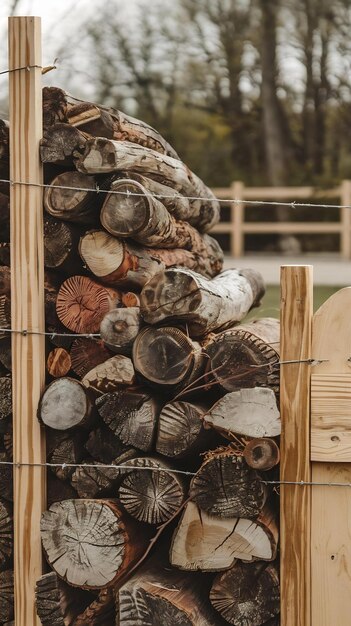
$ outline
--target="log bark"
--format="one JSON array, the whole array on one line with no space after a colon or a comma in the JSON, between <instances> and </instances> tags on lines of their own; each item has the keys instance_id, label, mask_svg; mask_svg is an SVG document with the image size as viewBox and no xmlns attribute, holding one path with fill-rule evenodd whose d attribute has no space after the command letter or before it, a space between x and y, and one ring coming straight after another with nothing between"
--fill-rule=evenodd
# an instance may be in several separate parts
<instances>
[{"instance_id":1,"label":"log bark","mask_svg":"<svg viewBox=\"0 0 351 626\"><path fill-rule=\"evenodd\" d=\"M45 267L51 269L64 272L71 272L73 267L77 269L82 269L82 264L77 252L78 242L78 235L71 225L59 220L57 220L49 216L44 216L44 259Z\"/></svg>"},{"instance_id":2,"label":"log bark","mask_svg":"<svg viewBox=\"0 0 351 626\"><path fill-rule=\"evenodd\" d=\"M45 189L44 196L44 206L47 212L54 218L80 224L94 224L99 222L99 213L103 199L96 192L97 187L94 178L75 171L68 171L60 174L54 178L50 185Z\"/></svg>"},{"instance_id":3,"label":"log bark","mask_svg":"<svg viewBox=\"0 0 351 626\"><path fill-rule=\"evenodd\" d=\"M44 87L42 91L43 107L43 125L44 129L53 125L59 122L67 122L67 110L68 106L66 94L62 89L55 87Z\"/></svg>"},{"instance_id":4,"label":"log bark","mask_svg":"<svg viewBox=\"0 0 351 626\"><path fill-rule=\"evenodd\" d=\"M128 389L106 394L96 400L96 405L99 413L105 423L124 444L132 446L144 451L148 451L153 447L155 430L159 413L159 404L149 393L139 389Z\"/></svg>"},{"instance_id":5,"label":"log bark","mask_svg":"<svg viewBox=\"0 0 351 626\"><path fill-rule=\"evenodd\" d=\"M57 315L62 324L67 328L73 332L80 333L98 333L102 319L107 312L118 305L121 299L120 292L103 286L87 277L74 275L66 279L62 284L57 295L56 306Z\"/></svg>"},{"instance_id":6,"label":"log bark","mask_svg":"<svg viewBox=\"0 0 351 626\"><path fill-rule=\"evenodd\" d=\"M0 572L0 587L1 591L0 596L0 615L3 622L8 622L14 618L14 577L13 570L7 570Z\"/></svg>"},{"instance_id":7,"label":"log bark","mask_svg":"<svg viewBox=\"0 0 351 626\"><path fill-rule=\"evenodd\" d=\"M116 612L114 595L112 590L109 588L106 589L102 589L97 597L81 614L77 616L72 625L73 626L110 626L115 623Z\"/></svg>"},{"instance_id":8,"label":"log bark","mask_svg":"<svg viewBox=\"0 0 351 626\"><path fill-rule=\"evenodd\" d=\"M162 461L149 458L135 460L139 467L132 470L123 480L119 488L119 497L120 501L126 510L131 516L139 521L151 524L157 524L164 523L175 515L185 498L184 487L177 474L173 474L169 471L170 467Z\"/></svg>"},{"instance_id":9,"label":"log bark","mask_svg":"<svg viewBox=\"0 0 351 626\"><path fill-rule=\"evenodd\" d=\"M113 585L138 561L147 547L148 535L145 531L141 533L138 525L131 519L126 517L115 501L109 500L68 500L63 502L53 504L48 511L43 512L41 523L41 534L44 551L48 562L61 578L73 586L85 589L97 589Z\"/></svg>"},{"instance_id":10,"label":"log bark","mask_svg":"<svg viewBox=\"0 0 351 626\"><path fill-rule=\"evenodd\" d=\"M3 294L0 298L0 327L3 331L0 331L0 339L4 339L9 334L5 331L11 329L11 302L9 297Z\"/></svg>"},{"instance_id":11,"label":"log bark","mask_svg":"<svg viewBox=\"0 0 351 626\"><path fill-rule=\"evenodd\" d=\"M10 336L6 336L2 338L0 338L0 362L5 369L9 371L11 371L12 367L11 354L11 338Z\"/></svg>"},{"instance_id":12,"label":"log bark","mask_svg":"<svg viewBox=\"0 0 351 626\"><path fill-rule=\"evenodd\" d=\"M222 518L210 516L205 512L200 510L194 502L189 502L186 506L181 519L174 534L170 551L170 564L181 569L188 570L217 571L226 570L234 566L237 558L244 561L264 560L269 561L274 560L277 552L278 532L274 517L268 509L264 509L256 520L241 518Z\"/></svg>"},{"instance_id":13,"label":"log bark","mask_svg":"<svg viewBox=\"0 0 351 626\"><path fill-rule=\"evenodd\" d=\"M41 397L38 408L38 419L45 425L57 430L67 430L78 426L82 426L86 428L90 426L92 413L92 404L85 387L78 381L72 378L65 377L57 379L50 383Z\"/></svg>"},{"instance_id":14,"label":"log bark","mask_svg":"<svg viewBox=\"0 0 351 626\"><path fill-rule=\"evenodd\" d=\"M82 378L82 384L87 388L103 393L119 390L121 386L130 386L134 384L135 380L135 373L132 361L128 357L121 355L115 355L92 369Z\"/></svg>"},{"instance_id":15,"label":"log bark","mask_svg":"<svg viewBox=\"0 0 351 626\"><path fill-rule=\"evenodd\" d=\"M131 354L133 343L140 331L142 322L139 307L130 307L126 308L117 308L110 311L105 315L100 325L100 332L101 338L109 349L114 353Z\"/></svg>"},{"instance_id":16,"label":"log bark","mask_svg":"<svg viewBox=\"0 0 351 626\"><path fill-rule=\"evenodd\" d=\"M166 320L172 320L176 319L186 322L191 336L199 337L210 332L229 327L242 320L251 308L258 305L265 291L263 280L260 274L253 270L226 270L210 281L198 274L183 268L168 269L155 275L144 287L141 294L141 312L146 322L153 324Z\"/></svg>"},{"instance_id":17,"label":"log bark","mask_svg":"<svg viewBox=\"0 0 351 626\"><path fill-rule=\"evenodd\" d=\"M227 391L232 391L249 387L270 387L277 394L279 390L279 351L280 331L279 320L271 318L262 318L225 331L214 337L206 346L206 351L210 359L209 364L211 373L219 384Z\"/></svg>"},{"instance_id":18,"label":"log bark","mask_svg":"<svg viewBox=\"0 0 351 626\"><path fill-rule=\"evenodd\" d=\"M4 194L5 193L0 192L0 218L1 238L2 242L8 242L10 237L10 212L9 199L8 195ZM6 262L3 259L1 264L6 265L10 265L10 261Z\"/></svg>"},{"instance_id":19,"label":"log bark","mask_svg":"<svg viewBox=\"0 0 351 626\"><path fill-rule=\"evenodd\" d=\"M64 166L68 168L73 167L74 163L74 154L83 151L88 137L83 133L68 124L62 123L58 123L45 129L43 137L40 142L40 156L42 163L46 164L50 163L60 166Z\"/></svg>"},{"instance_id":20,"label":"log bark","mask_svg":"<svg viewBox=\"0 0 351 626\"><path fill-rule=\"evenodd\" d=\"M0 266L0 295L2 296L6 296L10 297L11 291L11 286L10 267L6 266Z\"/></svg>"},{"instance_id":21,"label":"log bark","mask_svg":"<svg viewBox=\"0 0 351 626\"><path fill-rule=\"evenodd\" d=\"M227 438L231 439L233 434L243 435L249 437L274 437L280 435L281 429L280 415L275 395L272 389L261 387L251 387L253 388L242 389L228 393L217 401L203 416L205 427L211 427L215 429Z\"/></svg>"},{"instance_id":22,"label":"log bark","mask_svg":"<svg viewBox=\"0 0 351 626\"><path fill-rule=\"evenodd\" d=\"M67 375L71 368L71 358L69 352L63 348L58 347L49 352L47 359L47 371L49 375L55 378L63 377Z\"/></svg>"},{"instance_id":23,"label":"log bark","mask_svg":"<svg viewBox=\"0 0 351 626\"><path fill-rule=\"evenodd\" d=\"M280 594L278 573L274 564L253 563L249 564L238 562L229 570L216 576L213 583L210 594L210 600L213 606L226 621L234 626L260 626L264 624L271 618L280 613Z\"/></svg>"},{"instance_id":24,"label":"log bark","mask_svg":"<svg viewBox=\"0 0 351 626\"><path fill-rule=\"evenodd\" d=\"M204 405L181 401L174 401L166 404L162 409L159 416L156 443L156 448L157 452L167 457L178 459L197 451L204 450L210 446L211 434L203 428L202 416L205 411Z\"/></svg>"},{"instance_id":25,"label":"log bark","mask_svg":"<svg viewBox=\"0 0 351 626\"><path fill-rule=\"evenodd\" d=\"M132 171L143 175L174 188L185 196L196 198L201 198L201 200L195 199L190 200L192 211L192 224L202 232L207 232L219 221L220 207L211 190L193 173L180 161L147 148L124 141L116 141L100 138L96 138L86 141L84 153L76 158L76 166L79 172L89 174L97 174L121 171Z\"/></svg>"},{"instance_id":26,"label":"log bark","mask_svg":"<svg viewBox=\"0 0 351 626\"><path fill-rule=\"evenodd\" d=\"M36 584L35 594L36 600L36 610L37 614L40 619L42 626L71 626L79 613L85 609L90 600L90 594L79 589L73 590L62 580L57 576L56 572L52 571L40 577Z\"/></svg>"},{"instance_id":27,"label":"log bark","mask_svg":"<svg viewBox=\"0 0 351 626\"><path fill-rule=\"evenodd\" d=\"M0 501L0 569L3 569L5 564L12 555L13 549L13 521L12 508L8 503L4 501Z\"/></svg>"},{"instance_id":28,"label":"log bark","mask_svg":"<svg viewBox=\"0 0 351 626\"><path fill-rule=\"evenodd\" d=\"M133 349L133 362L136 370L148 380L159 385L172 386L182 384L189 384L204 373L206 361L200 344L190 339L185 332L176 327L166 326L161 328L147 327L141 330L134 342Z\"/></svg>"},{"instance_id":29,"label":"log bark","mask_svg":"<svg viewBox=\"0 0 351 626\"><path fill-rule=\"evenodd\" d=\"M13 471L12 466L7 464L2 464L12 460L7 452L0 452L0 498L12 502L13 500ZM11 436L11 443L12 441L12 434Z\"/></svg>"},{"instance_id":30,"label":"log bark","mask_svg":"<svg viewBox=\"0 0 351 626\"><path fill-rule=\"evenodd\" d=\"M0 242L0 266L9 266L10 264L10 243L5 242L7 241L4 241Z\"/></svg>"},{"instance_id":31,"label":"log bark","mask_svg":"<svg viewBox=\"0 0 351 626\"><path fill-rule=\"evenodd\" d=\"M193 502L210 515L227 518L234 517L254 518L258 516L264 505L267 498L267 489L257 472L248 466L242 456L237 455L230 446L229 447L210 452L191 482L189 494Z\"/></svg>"},{"instance_id":32,"label":"log bark","mask_svg":"<svg viewBox=\"0 0 351 626\"><path fill-rule=\"evenodd\" d=\"M279 463L280 459L280 451L278 445L273 439L267 438L252 439L246 446L243 453L246 463L251 467L259 471L266 471L271 469Z\"/></svg>"},{"instance_id":33,"label":"log bark","mask_svg":"<svg viewBox=\"0 0 351 626\"><path fill-rule=\"evenodd\" d=\"M98 462L110 464L114 460L122 454L129 450L128 446L122 443L122 441L116 436L114 434L110 428L103 424L91 432L90 433L84 447L92 458Z\"/></svg>"},{"instance_id":34,"label":"log bark","mask_svg":"<svg viewBox=\"0 0 351 626\"><path fill-rule=\"evenodd\" d=\"M103 363L111 357L111 352L107 350L103 342L95 339L81 337L74 340L70 349L71 367L73 372L78 376L82 378L93 368Z\"/></svg>"},{"instance_id":35,"label":"log bark","mask_svg":"<svg viewBox=\"0 0 351 626\"><path fill-rule=\"evenodd\" d=\"M12 414L12 382L10 377L0 377L0 421L5 420Z\"/></svg>"},{"instance_id":36,"label":"log bark","mask_svg":"<svg viewBox=\"0 0 351 626\"><path fill-rule=\"evenodd\" d=\"M54 430L50 428L46 428L47 454L47 459L49 463L62 465L59 467L53 467L49 469L61 480L66 480L70 478L75 468L69 467L70 464L76 464L81 462L84 456L85 451L83 446L84 440L84 434L81 432L70 433Z\"/></svg>"}]
</instances>

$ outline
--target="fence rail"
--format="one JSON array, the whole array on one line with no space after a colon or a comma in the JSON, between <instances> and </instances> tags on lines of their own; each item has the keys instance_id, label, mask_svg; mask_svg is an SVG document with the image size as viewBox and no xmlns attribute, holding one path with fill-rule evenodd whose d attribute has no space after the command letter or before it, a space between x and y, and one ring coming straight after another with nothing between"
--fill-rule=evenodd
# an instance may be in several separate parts
<instances>
[{"instance_id":1,"label":"fence rail","mask_svg":"<svg viewBox=\"0 0 351 626\"><path fill-rule=\"evenodd\" d=\"M220 199L226 200L231 199L236 200L230 206L230 222L222 221L213 228L212 232L218 234L230 234L230 254L237 258L242 256L245 252L245 234L265 234L270 233L283 234L327 234L334 233L339 234L339 250L342 258L351 259L351 210L346 208L339 208L339 221L299 222L249 222L245 221L245 200L266 201L281 201L306 200L310 201L334 198L340 200L340 205L351 206L351 180L343 180L339 186L330 189L322 190L310 186L300 187L246 187L242 181L235 181L229 188L217 188L213 189L214 194Z\"/></svg>"}]
</instances>

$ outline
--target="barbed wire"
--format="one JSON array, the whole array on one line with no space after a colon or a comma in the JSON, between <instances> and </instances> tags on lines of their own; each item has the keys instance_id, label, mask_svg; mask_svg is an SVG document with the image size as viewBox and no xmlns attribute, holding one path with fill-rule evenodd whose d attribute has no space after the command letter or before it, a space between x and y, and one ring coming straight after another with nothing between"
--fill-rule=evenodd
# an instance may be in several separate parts
<instances>
[{"instance_id":1,"label":"barbed wire","mask_svg":"<svg viewBox=\"0 0 351 626\"><path fill-rule=\"evenodd\" d=\"M56 60L56 58L52 65L46 66L42 66L38 64L28 65L10 69L8 69L0 71L0 75L10 74L11 73L23 70L31 71L30 70L35 68L40 69L42 70L42 74L45 74L52 70L57 69Z\"/></svg>"}]
</instances>

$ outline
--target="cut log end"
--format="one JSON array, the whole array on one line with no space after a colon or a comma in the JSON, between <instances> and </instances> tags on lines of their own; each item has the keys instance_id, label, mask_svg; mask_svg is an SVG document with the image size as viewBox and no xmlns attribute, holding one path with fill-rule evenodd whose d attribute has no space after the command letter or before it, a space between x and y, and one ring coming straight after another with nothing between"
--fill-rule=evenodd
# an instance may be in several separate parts
<instances>
[{"instance_id":1,"label":"cut log end","mask_svg":"<svg viewBox=\"0 0 351 626\"><path fill-rule=\"evenodd\" d=\"M38 419L47 426L57 430L64 430L79 426L85 425L88 421L91 413L92 406L85 389L80 382L72 378L64 377L53 381L45 390L41 398L38 409Z\"/></svg>"},{"instance_id":2,"label":"cut log end","mask_svg":"<svg viewBox=\"0 0 351 626\"><path fill-rule=\"evenodd\" d=\"M245 447L243 454L247 464L251 467L257 470L264 471L270 470L280 462L280 453L278 445L273 439L267 438L262 438L260 439L253 439Z\"/></svg>"}]
</instances>

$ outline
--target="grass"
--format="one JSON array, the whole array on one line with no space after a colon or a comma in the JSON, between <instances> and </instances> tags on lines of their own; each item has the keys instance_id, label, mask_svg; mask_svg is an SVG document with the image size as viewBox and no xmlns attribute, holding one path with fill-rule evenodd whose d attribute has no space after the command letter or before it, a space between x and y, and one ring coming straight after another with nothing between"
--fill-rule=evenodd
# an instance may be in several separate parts
<instances>
[{"instance_id":1,"label":"grass","mask_svg":"<svg viewBox=\"0 0 351 626\"><path fill-rule=\"evenodd\" d=\"M252 310L247 319L251 318L274 317L279 318L280 312L280 287L277 285L268 285L266 291L264 298L262 299L261 306ZM330 296L341 288L336 286L316 286L314 289L314 310L316 311Z\"/></svg>"}]
</instances>

